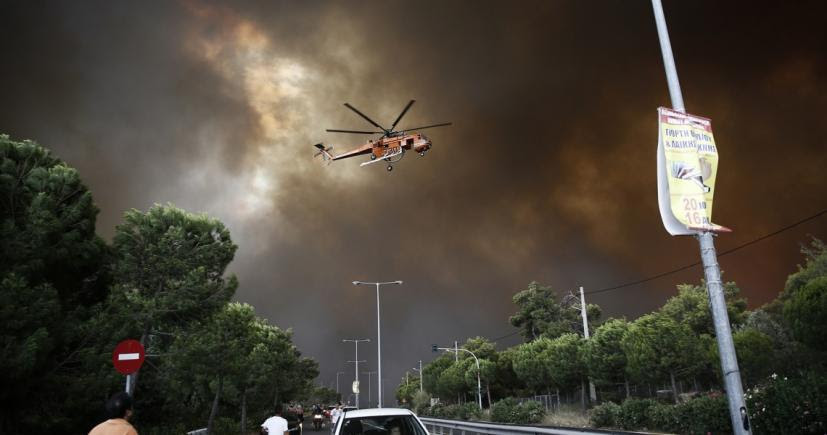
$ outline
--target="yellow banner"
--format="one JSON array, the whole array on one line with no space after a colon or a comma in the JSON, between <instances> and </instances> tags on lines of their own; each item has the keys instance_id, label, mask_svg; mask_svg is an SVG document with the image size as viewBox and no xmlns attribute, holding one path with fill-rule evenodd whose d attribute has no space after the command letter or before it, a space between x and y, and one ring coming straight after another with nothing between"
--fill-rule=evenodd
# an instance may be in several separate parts
<instances>
[{"instance_id":1,"label":"yellow banner","mask_svg":"<svg viewBox=\"0 0 827 435\"><path fill-rule=\"evenodd\" d=\"M729 231L725 228L711 223L713 201L718 161L718 154L709 119L677 112L666 108L659 108L659 148L663 154L662 164L666 167L660 168L659 173L666 177L668 193L669 208L674 218L689 230L698 231ZM683 231L669 232L675 234L688 234ZM661 212L665 213L665 207L661 207Z\"/></svg>"}]
</instances>

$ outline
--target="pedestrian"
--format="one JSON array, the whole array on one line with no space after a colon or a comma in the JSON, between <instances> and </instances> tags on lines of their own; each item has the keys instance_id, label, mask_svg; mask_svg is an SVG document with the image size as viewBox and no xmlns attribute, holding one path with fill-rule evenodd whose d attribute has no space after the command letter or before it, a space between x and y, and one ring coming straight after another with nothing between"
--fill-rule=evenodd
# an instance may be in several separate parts
<instances>
[{"instance_id":1,"label":"pedestrian","mask_svg":"<svg viewBox=\"0 0 827 435\"><path fill-rule=\"evenodd\" d=\"M336 424L342 412L341 410L342 406L341 402L338 402L336 408L335 406L331 412L331 427L330 425L331 432L335 431Z\"/></svg>"},{"instance_id":2,"label":"pedestrian","mask_svg":"<svg viewBox=\"0 0 827 435\"><path fill-rule=\"evenodd\" d=\"M125 392L118 392L111 397L107 402L105 407L108 419L94 427L89 433L89 435L137 435L137 431L134 428L128 421L133 413L131 396Z\"/></svg>"},{"instance_id":3,"label":"pedestrian","mask_svg":"<svg viewBox=\"0 0 827 435\"><path fill-rule=\"evenodd\" d=\"M274 415L266 420L261 426L261 433L269 435L289 435L288 423L287 420L282 417L282 407L280 404L275 407Z\"/></svg>"}]
</instances>

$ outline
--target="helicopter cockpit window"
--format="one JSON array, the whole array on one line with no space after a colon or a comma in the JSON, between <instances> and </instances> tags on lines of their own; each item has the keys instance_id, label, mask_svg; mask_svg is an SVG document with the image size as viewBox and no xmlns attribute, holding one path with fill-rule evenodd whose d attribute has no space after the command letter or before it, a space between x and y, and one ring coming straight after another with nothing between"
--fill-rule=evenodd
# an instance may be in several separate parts
<instances>
[{"instance_id":1,"label":"helicopter cockpit window","mask_svg":"<svg viewBox=\"0 0 827 435\"><path fill-rule=\"evenodd\" d=\"M414 145L413 144L413 139L407 139L407 141L406 141L408 146Z\"/></svg>"}]
</instances>

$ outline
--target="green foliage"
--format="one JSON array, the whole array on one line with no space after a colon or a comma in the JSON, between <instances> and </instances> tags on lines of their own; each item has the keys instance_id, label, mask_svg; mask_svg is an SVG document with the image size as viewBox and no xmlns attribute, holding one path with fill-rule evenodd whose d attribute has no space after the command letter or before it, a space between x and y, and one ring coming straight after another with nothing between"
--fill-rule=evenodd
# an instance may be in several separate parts
<instances>
[{"instance_id":1,"label":"green foliage","mask_svg":"<svg viewBox=\"0 0 827 435\"><path fill-rule=\"evenodd\" d=\"M625 429L643 429L652 428L651 419L652 409L658 406L657 400L649 399L626 399L621 406L621 410L618 421L619 426Z\"/></svg>"},{"instance_id":2,"label":"green foliage","mask_svg":"<svg viewBox=\"0 0 827 435\"><path fill-rule=\"evenodd\" d=\"M540 403L533 401L527 401L520 403L515 398L507 398L494 403L491 409L491 420L495 422L518 424L535 424L541 422L545 414L545 409Z\"/></svg>"},{"instance_id":3,"label":"green foliage","mask_svg":"<svg viewBox=\"0 0 827 435\"><path fill-rule=\"evenodd\" d=\"M563 390L569 390L579 385L586 375L586 367L581 358L584 341L578 334L569 333L560 336L551 341L551 345L548 350L548 357L546 358L552 387Z\"/></svg>"},{"instance_id":4,"label":"green foliage","mask_svg":"<svg viewBox=\"0 0 827 435\"><path fill-rule=\"evenodd\" d=\"M113 295L117 298L116 302L131 313L138 313L136 323L144 328L159 327L167 323L179 323L201 318L221 309L234 293L237 286L235 277L224 278L224 272L234 255L236 247L231 240L229 232L220 221L205 216L188 213L171 205L165 206L155 205L145 213L133 209L124 214L125 222L117 227L113 243L117 259Z\"/></svg>"},{"instance_id":5,"label":"green foliage","mask_svg":"<svg viewBox=\"0 0 827 435\"><path fill-rule=\"evenodd\" d=\"M548 358L552 340L544 337L538 339L518 346L516 349L512 359L513 369L517 377L535 392L542 392L550 386L552 382L549 368L549 363Z\"/></svg>"},{"instance_id":6,"label":"green foliage","mask_svg":"<svg viewBox=\"0 0 827 435\"><path fill-rule=\"evenodd\" d=\"M457 406L454 416L454 418L462 420L479 420L482 416L482 412L479 408L479 405L476 403L468 402Z\"/></svg>"},{"instance_id":7,"label":"green foliage","mask_svg":"<svg viewBox=\"0 0 827 435\"><path fill-rule=\"evenodd\" d=\"M528 288L517 293L513 298L513 302L518 308L517 313L509 318L510 323L521 330L526 341L534 340L542 336L553 338L569 332L582 333L581 313L570 305L565 305L558 301L557 295L550 286L543 286L534 281L528 284ZM589 303L587 307L587 317L590 322L595 322L601 313L598 306Z\"/></svg>"},{"instance_id":8,"label":"green foliage","mask_svg":"<svg viewBox=\"0 0 827 435\"><path fill-rule=\"evenodd\" d=\"M797 433L804 434L822 434L827 432L827 378L823 371L811 371L795 377L788 377L772 375L761 384L746 391L747 405L755 434Z\"/></svg>"},{"instance_id":9,"label":"green foliage","mask_svg":"<svg viewBox=\"0 0 827 435\"><path fill-rule=\"evenodd\" d=\"M420 381L418 376L409 376L403 377L395 392L395 396L398 402L402 404L408 404L412 403L414 397L420 390Z\"/></svg>"},{"instance_id":10,"label":"green foliage","mask_svg":"<svg viewBox=\"0 0 827 435\"><path fill-rule=\"evenodd\" d=\"M714 394L694 398L686 402L674 406L662 405L660 407L673 408L671 418L666 421L659 421L660 425L655 426L661 429L690 434L725 433L732 433L732 429L726 396L720 394ZM663 426L670 422L675 426L667 427ZM666 420L662 416L659 420Z\"/></svg>"},{"instance_id":11,"label":"green foliage","mask_svg":"<svg viewBox=\"0 0 827 435\"><path fill-rule=\"evenodd\" d=\"M791 328L794 337L801 342L819 351L827 351L827 275L818 277L812 278L791 294L784 304L783 313Z\"/></svg>"},{"instance_id":12,"label":"green foliage","mask_svg":"<svg viewBox=\"0 0 827 435\"><path fill-rule=\"evenodd\" d=\"M615 428L620 426L619 421L622 409L621 406L613 402L606 402L594 407L590 412L590 422L592 426L597 428L606 427Z\"/></svg>"},{"instance_id":13,"label":"green foliage","mask_svg":"<svg viewBox=\"0 0 827 435\"><path fill-rule=\"evenodd\" d=\"M1 433L36 433L50 431L77 433L87 430L77 422L95 417L97 399L88 393L102 385L87 357L95 353L90 343L95 333L86 334L90 318L100 310L100 302L106 297L108 250L103 241L94 234L97 212L91 193L82 182L78 173L44 148L31 141L15 142L5 135L0 135L0 326L0 407L4 409L0 424ZM44 412L45 408L61 412Z\"/></svg>"},{"instance_id":14,"label":"green foliage","mask_svg":"<svg viewBox=\"0 0 827 435\"><path fill-rule=\"evenodd\" d=\"M798 271L790 275L786 281L784 290L779 299L784 302L813 279L827 276L827 245L819 239L813 238L809 246L803 247L801 251L805 256L805 262L804 266L798 265Z\"/></svg>"},{"instance_id":15,"label":"green foliage","mask_svg":"<svg viewBox=\"0 0 827 435\"><path fill-rule=\"evenodd\" d=\"M774 365L778 362L775 353L775 345L770 337L763 333L753 328L744 328L733 332L733 339L742 379L745 385L753 385L762 379L771 374ZM717 361L717 345L712 345L713 352Z\"/></svg>"},{"instance_id":16,"label":"green foliage","mask_svg":"<svg viewBox=\"0 0 827 435\"><path fill-rule=\"evenodd\" d=\"M677 286L679 294L670 298L659 311L677 322L690 326L692 331L699 335L704 334L714 337L714 326L712 320L707 291L705 284L699 285L682 284ZM739 297L740 290L734 282L727 282L723 287L730 323L736 327L744 321L747 303L745 299Z\"/></svg>"},{"instance_id":17,"label":"green foliage","mask_svg":"<svg viewBox=\"0 0 827 435\"><path fill-rule=\"evenodd\" d=\"M430 405L430 397L427 393L418 391L413 397L411 402L413 411L418 414L422 414L426 408Z\"/></svg>"},{"instance_id":18,"label":"green foliage","mask_svg":"<svg viewBox=\"0 0 827 435\"><path fill-rule=\"evenodd\" d=\"M621 344L627 359L627 371L634 379L655 381L669 378L670 374L680 371L684 373L692 373L702 366L708 363L708 359L700 355L704 354L704 346L688 325L676 322L673 318L659 313L642 316L632 323L623 338Z\"/></svg>"},{"instance_id":19,"label":"green foliage","mask_svg":"<svg viewBox=\"0 0 827 435\"><path fill-rule=\"evenodd\" d=\"M591 338L585 343L583 357L588 370L589 378L598 385L607 385L619 383L625 380L627 360L621 344L630 324L623 319L610 319L597 328Z\"/></svg>"}]
</instances>

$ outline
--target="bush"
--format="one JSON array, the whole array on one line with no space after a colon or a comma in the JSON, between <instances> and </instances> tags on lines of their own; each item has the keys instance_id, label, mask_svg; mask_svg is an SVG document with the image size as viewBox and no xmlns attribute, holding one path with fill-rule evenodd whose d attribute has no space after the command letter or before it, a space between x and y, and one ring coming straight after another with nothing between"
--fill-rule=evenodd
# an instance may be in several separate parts
<instances>
[{"instance_id":1,"label":"bush","mask_svg":"<svg viewBox=\"0 0 827 435\"><path fill-rule=\"evenodd\" d=\"M608 427L619 427L618 422L621 411L621 406L613 402L605 402L593 408L590 413L590 422L595 428Z\"/></svg>"},{"instance_id":2,"label":"bush","mask_svg":"<svg viewBox=\"0 0 827 435\"><path fill-rule=\"evenodd\" d=\"M464 420L479 420L482 414L478 404L469 402L462 405L457 406L455 410L454 418Z\"/></svg>"},{"instance_id":3,"label":"bush","mask_svg":"<svg viewBox=\"0 0 827 435\"><path fill-rule=\"evenodd\" d=\"M541 422L545 414L545 409L540 403L533 401L527 401L520 404L515 398L507 398L494 403L491 409L491 420L495 422L519 424L533 424Z\"/></svg>"},{"instance_id":4,"label":"bush","mask_svg":"<svg viewBox=\"0 0 827 435\"><path fill-rule=\"evenodd\" d=\"M674 419L670 422L676 425L671 427L660 427L662 429L684 433L698 434L715 433L732 433L732 429L726 395L716 394L698 397L674 406Z\"/></svg>"},{"instance_id":5,"label":"bush","mask_svg":"<svg viewBox=\"0 0 827 435\"><path fill-rule=\"evenodd\" d=\"M651 414L650 410L659 404L653 399L627 399L622 403L618 424L624 429L646 429L652 427L650 419Z\"/></svg>"},{"instance_id":6,"label":"bush","mask_svg":"<svg viewBox=\"0 0 827 435\"><path fill-rule=\"evenodd\" d=\"M770 376L766 382L747 391L747 407L750 413L752 425L756 434L787 433L820 434L827 433L827 376L819 372L810 372L794 378L790 378L774 375Z\"/></svg>"}]
</instances>

